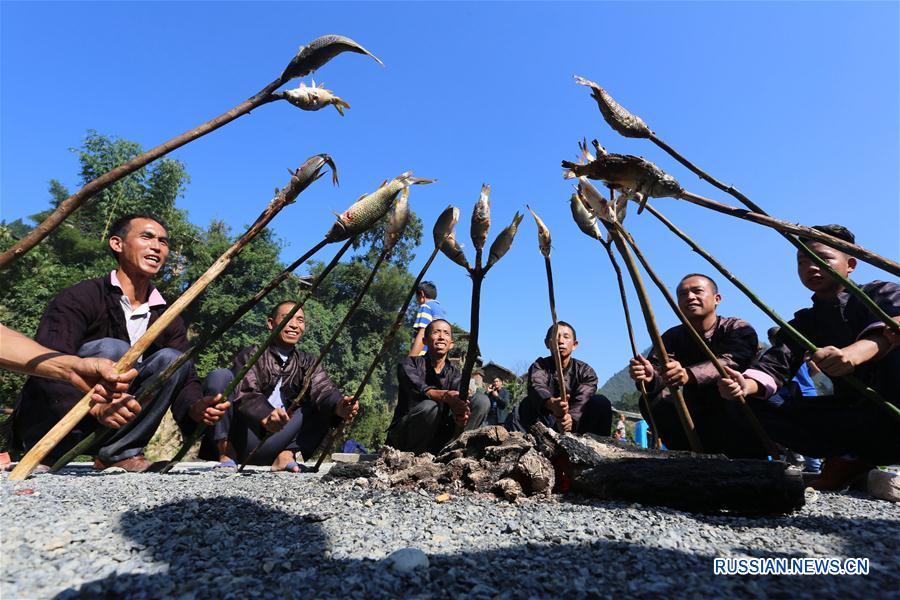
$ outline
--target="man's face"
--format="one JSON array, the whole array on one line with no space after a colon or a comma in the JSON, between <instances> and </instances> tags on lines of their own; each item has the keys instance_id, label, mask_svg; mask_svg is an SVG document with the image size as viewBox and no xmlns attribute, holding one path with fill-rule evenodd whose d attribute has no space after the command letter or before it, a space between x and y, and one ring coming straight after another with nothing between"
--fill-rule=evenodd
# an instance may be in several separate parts
<instances>
[{"instance_id":1,"label":"man's face","mask_svg":"<svg viewBox=\"0 0 900 600\"><path fill-rule=\"evenodd\" d=\"M166 230L161 224L151 219L135 218L130 221L125 237L113 236L109 239L110 248L117 254L119 264L130 271L144 274L148 277L152 277L157 274L164 264L169 252L169 241Z\"/></svg>"},{"instance_id":2,"label":"man's face","mask_svg":"<svg viewBox=\"0 0 900 600\"><path fill-rule=\"evenodd\" d=\"M797 252L797 269L799 277L804 286L818 295L831 295L841 290L842 284L821 268L808 256L801 251ZM815 242L808 242L807 246L837 272L845 277L849 275L856 267L856 259L823 244Z\"/></svg>"},{"instance_id":3,"label":"man's face","mask_svg":"<svg viewBox=\"0 0 900 600\"><path fill-rule=\"evenodd\" d=\"M570 357L575 348L579 345L575 339L574 334L571 328L561 324L557 329L557 345L561 358L565 360ZM549 343L547 348L550 348Z\"/></svg>"},{"instance_id":4,"label":"man's face","mask_svg":"<svg viewBox=\"0 0 900 600\"><path fill-rule=\"evenodd\" d=\"M302 309L299 309L292 317L279 334L279 343L284 346L292 346L299 342L305 329L305 317ZM286 303L278 307L275 318L267 318L267 326L270 332L285 318L295 305L292 303Z\"/></svg>"},{"instance_id":5,"label":"man's face","mask_svg":"<svg viewBox=\"0 0 900 600\"><path fill-rule=\"evenodd\" d=\"M495 389L501 389L503 385L502 381L499 377L495 377L492 383Z\"/></svg>"},{"instance_id":6,"label":"man's face","mask_svg":"<svg viewBox=\"0 0 900 600\"><path fill-rule=\"evenodd\" d=\"M721 296L713 290L712 283L704 277L689 277L681 282L676 291L679 308L690 319L701 319L716 313L716 306L721 302Z\"/></svg>"},{"instance_id":7,"label":"man's face","mask_svg":"<svg viewBox=\"0 0 900 600\"><path fill-rule=\"evenodd\" d=\"M453 346L452 333L451 327L449 323L442 321L434 321L430 326L428 335L426 341L429 353L433 353L439 357L445 356Z\"/></svg>"},{"instance_id":8,"label":"man's face","mask_svg":"<svg viewBox=\"0 0 900 600\"><path fill-rule=\"evenodd\" d=\"M472 380L476 383L477 386L481 387L483 384L483 376L479 373L477 373L472 376Z\"/></svg>"}]
</instances>

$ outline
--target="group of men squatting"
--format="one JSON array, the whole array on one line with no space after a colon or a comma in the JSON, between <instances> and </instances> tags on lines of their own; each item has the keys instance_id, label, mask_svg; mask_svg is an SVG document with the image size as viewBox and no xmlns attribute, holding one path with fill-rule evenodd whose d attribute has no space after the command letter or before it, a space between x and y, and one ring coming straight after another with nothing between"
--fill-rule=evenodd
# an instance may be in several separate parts
<instances>
[{"instance_id":1,"label":"group of men squatting","mask_svg":"<svg viewBox=\"0 0 900 600\"><path fill-rule=\"evenodd\" d=\"M819 348L811 355L785 331L779 331L766 351L758 352L758 335L745 320L716 314L722 298L714 280L703 274L686 275L677 285L678 306L730 374L723 379L681 324L662 335L669 355L638 356L630 361L629 374L649 397L640 410L668 449L689 450L670 389L680 387L704 450L737 458L766 458L768 453L737 403L742 395L770 437L785 449L826 460L820 477L812 484L820 489L839 489L872 466L900 462L900 425L841 379L851 373L891 402L900 405L900 340L854 296L803 253L796 256L799 281L813 293L811 307L798 310L790 323ZM90 413L44 461L48 466L101 425L116 431L89 452L98 471L113 467L139 472L153 469L143 452L169 408L185 437L201 424L208 426L200 457L218 460L220 469L234 469L239 462L270 466L272 470L300 472L302 459L311 457L331 428L357 415L358 403L337 388L320 364L310 376L311 383L293 414L288 411L317 360L297 347L308 323L299 309L226 399L221 394L258 348L254 345L239 351L230 367L212 371L201 381L189 361L167 380L152 400L141 406L133 398L190 346L180 317L168 326L129 374L106 386L121 393L94 393ZM110 228L108 243L119 265L109 274L81 282L59 293L47 306L32 344L76 360L92 360L97 373L106 372L165 310L166 301L151 282L166 262L170 242L165 224L154 215L138 214L119 218ZM501 382L495 380L486 392L471 385L468 396L460 393L461 372L447 359L454 342L452 328L436 300L436 287L426 281L416 293L420 307L410 352L397 366L398 400L386 442L399 450L436 453L460 432L498 422L498 408L509 401ZM558 348L567 398L563 396L552 355L536 359L527 372L527 394L505 420L506 428L525 431L537 422L565 431L610 436L613 414L609 400L597 393L598 381L594 368L572 356L579 343L573 325L560 321L555 341L550 328L544 342ZM13 450L28 451L88 390L81 380L32 369L12 416ZM900 285L875 280L859 287L891 316L900 316ZM833 394L803 397L792 380L809 366L832 378ZM848 276L856 267L856 259L817 241L805 240L810 248L840 274ZM296 305L292 301L274 304L265 325L272 331ZM843 226L829 225L815 228L852 243L854 236Z\"/></svg>"}]
</instances>

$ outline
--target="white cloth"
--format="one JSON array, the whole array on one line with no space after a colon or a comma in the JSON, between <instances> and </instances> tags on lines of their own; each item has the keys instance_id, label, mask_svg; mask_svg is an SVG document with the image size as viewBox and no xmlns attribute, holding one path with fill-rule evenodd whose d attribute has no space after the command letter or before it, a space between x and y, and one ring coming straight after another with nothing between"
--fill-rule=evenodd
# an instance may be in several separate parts
<instances>
[{"instance_id":1,"label":"white cloth","mask_svg":"<svg viewBox=\"0 0 900 600\"><path fill-rule=\"evenodd\" d=\"M272 393L266 401L275 409L284 408L284 403L281 394L282 378L280 375ZM281 359L283 365L285 365L291 353L284 353L280 348L276 348L276 350Z\"/></svg>"}]
</instances>

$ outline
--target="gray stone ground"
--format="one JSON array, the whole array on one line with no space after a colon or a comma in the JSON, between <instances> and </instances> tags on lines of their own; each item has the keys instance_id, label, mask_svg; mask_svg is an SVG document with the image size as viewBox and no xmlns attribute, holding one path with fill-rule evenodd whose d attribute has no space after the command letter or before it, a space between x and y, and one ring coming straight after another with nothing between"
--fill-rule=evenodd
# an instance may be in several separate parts
<instances>
[{"instance_id":1,"label":"gray stone ground","mask_svg":"<svg viewBox=\"0 0 900 600\"><path fill-rule=\"evenodd\" d=\"M796 515L769 518L694 515L671 510L570 498L527 502L517 505L485 498L457 497L442 503L422 493L371 491L352 482L328 483L316 475L271 474L259 470L235 476L212 473L206 466L195 466L173 475L94 474L85 469L69 469L61 475L41 475L24 482L0 482L0 516L2 520L2 598L197 598L296 597L420 598L667 597L805 597L813 595L900 599L900 505L849 495L822 494ZM866 557L872 561L869 576L713 576L713 556L793 557L810 556ZM387 556L404 547L424 551L427 568L403 569L424 562L420 553L406 552L399 561Z\"/></svg>"}]
</instances>

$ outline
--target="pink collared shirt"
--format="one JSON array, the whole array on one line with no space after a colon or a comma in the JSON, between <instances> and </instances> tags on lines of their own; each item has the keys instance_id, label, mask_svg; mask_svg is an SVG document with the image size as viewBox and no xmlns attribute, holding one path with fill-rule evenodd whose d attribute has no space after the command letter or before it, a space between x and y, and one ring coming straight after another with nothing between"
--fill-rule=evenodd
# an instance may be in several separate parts
<instances>
[{"instance_id":1,"label":"pink collared shirt","mask_svg":"<svg viewBox=\"0 0 900 600\"><path fill-rule=\"evenodd\" d=\"M167 304L157 289L151 285L148 301L140 305L136 308L133 307L130 299L123 293L121 299L121 304L129 336L130 345L134 345L139 338L145 333L148 327L151 307ZM117 276L116 269L110 272L110 280L112 285L122 290L122 288Z\"/></svg>"}]
</instances>

